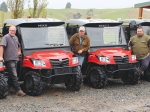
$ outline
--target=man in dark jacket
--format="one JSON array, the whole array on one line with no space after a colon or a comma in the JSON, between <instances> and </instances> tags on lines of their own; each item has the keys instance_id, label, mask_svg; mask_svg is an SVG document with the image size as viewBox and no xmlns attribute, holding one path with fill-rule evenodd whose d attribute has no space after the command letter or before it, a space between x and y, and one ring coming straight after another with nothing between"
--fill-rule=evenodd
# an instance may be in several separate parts
<instances>
[{"instance_id":1,"label":"man in dark jacket","mask_svg":"<svg viewBox=\"0 0 150 112\"><path fill-rule=\"evenodd\" d=\"M83 26L82 25L79 29L79 33L74 34L71 38L70 41L69 40L72 50L72 52L76 54L77 56L78 54L78 59L81 66L82 66L84 59L85 55L86 55L90 47L90 40L88 36L86 35L85 34L85 27Z\"/></svg>"}]
</instances>

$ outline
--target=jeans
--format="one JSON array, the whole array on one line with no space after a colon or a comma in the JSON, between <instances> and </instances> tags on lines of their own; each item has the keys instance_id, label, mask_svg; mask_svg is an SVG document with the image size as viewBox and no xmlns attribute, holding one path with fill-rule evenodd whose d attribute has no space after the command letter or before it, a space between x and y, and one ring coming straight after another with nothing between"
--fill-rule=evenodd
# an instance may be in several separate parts
<instances>
[{"instance_id":1,"label":"jeans","mask_svg":"<svg viewBox=\"0 0 150 112\"><path fill-rule=\"evenodd\" d=\"M78 55L79 64L81 65L81 68L84 60L84 56L82 56Z\"/></svg>"},{"instance_id":2,"label":"jeans","mask_svg":"<svg viewBox=\"0 0 150 112\"><path fill-rule=\"evenodd\" d=\"M141 59L140 62L141 64L141 68L144 72L146 70L149 65L150 61L150 55L144 59Z\"/></svg>"},{"instance_id":3,"label":"jeans","mask_svg":"<svg viewBox=\"0 0 150 112\"><path fill-rule=\"evenodd\" d=\"M10 87L12 87L17 91L21 89L19 83L18 84L17 70L17 61L13 60L11 61L9 61L5 62L5 65L9 75L8 76L8 82Z\"/></svg>"}]
</instances>

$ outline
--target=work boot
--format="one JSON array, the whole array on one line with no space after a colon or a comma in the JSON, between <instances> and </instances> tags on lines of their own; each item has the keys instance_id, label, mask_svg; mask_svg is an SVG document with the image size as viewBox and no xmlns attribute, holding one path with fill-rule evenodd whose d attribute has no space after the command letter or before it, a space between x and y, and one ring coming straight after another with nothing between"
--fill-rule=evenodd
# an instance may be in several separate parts
<instances>
[{"instance_id":1,"label":"work boot","mask_svg":"<svg viewBox=\"0 0 150 112\"><path fill-rule=\"evenodd\" d=\"M25 94L22 90L20 90L16 92L16 95L21 96L26 96L26 92Z\"/></svg>"},{"instance_id":2,"label":"work boot","mask_svg":"<svg viewBox=\"0 0 150 112\"><path fill-rule=\"evenodd\" d=\"M140 80L138 80L137 84L140 84Z\"/></svg>"},{"instance_id":3,"label":"work boot","mask_svg":"<svg viewBox=\"0 0 150 112\"><path fill-rule=\"evenodd\" d=\"M16 91L13 87L10 87L9 90L9 92L13 94L17 92Z\"/></svg>"},{"instance_id":4,"label":"work boot","mask_svg":"<svg viewBox=\"0 0 150 112\"><path fill-rule=\"evenodd\" d=\"M144 72L140 67L139 70L140 75L144 75Z\"/></svg>"}]
</instances>

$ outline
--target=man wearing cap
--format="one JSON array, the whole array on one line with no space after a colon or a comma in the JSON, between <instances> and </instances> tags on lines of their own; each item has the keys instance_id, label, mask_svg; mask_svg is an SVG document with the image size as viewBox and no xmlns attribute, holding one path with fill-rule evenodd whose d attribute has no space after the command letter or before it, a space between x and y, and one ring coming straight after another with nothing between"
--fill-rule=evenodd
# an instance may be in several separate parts
<instances>
[{"instance_id":1,"label":"man wearing cap","mask_svg":"<svg viewBox=\"0 0 150 112\"><path fill-rule=\"evenodd\" d=\"M75 33L70 39L70 42L69 40L72 50L72 52L76 54L77 56L78 54L78 59L81 66L82 66L84 59L84 58L88 51L90 47L90 41L89 37L85 34L85 27L83 26L82 25L79 29L79 33Z\"/></svg>"}]
</instances>

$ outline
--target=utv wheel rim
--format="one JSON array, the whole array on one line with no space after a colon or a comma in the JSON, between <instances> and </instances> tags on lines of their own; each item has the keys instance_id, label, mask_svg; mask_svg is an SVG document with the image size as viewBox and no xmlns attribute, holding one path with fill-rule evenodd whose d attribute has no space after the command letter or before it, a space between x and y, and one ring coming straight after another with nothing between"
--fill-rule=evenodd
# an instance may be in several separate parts
<instances>
[{"instance_id":1,"label":"utv wheel rim","mask_svg":"<svg viewBox=\"0 0 150 112\"><path fill-rule=\"evenodd\" d=\"M69 86L75 85L74 84L74 78L75 77L71 76L68 81Z\"/></svg>"},{"instance_id":2,"label":"utv wheel rim","mask_svg":"<svg viewBox=\"0 0 150 112\"><path fill-rule=\"evenodd\" d=\"M130 71L128 76L128 80L132 80L133 76L133 72Z\"/></svg>"},{"instance_id":3,"label":"utv wheel rim","mask_svg":"<svg viewBox=\"0 0 150 112\"><path fill-rule=\"evenodd\" d=\"M95 72L97 71L92 71L94 72L91 72L90 77L90 81L93 85L94 84L98 83L99 79L99 73Z\"/></svg>"}]
</instances>

